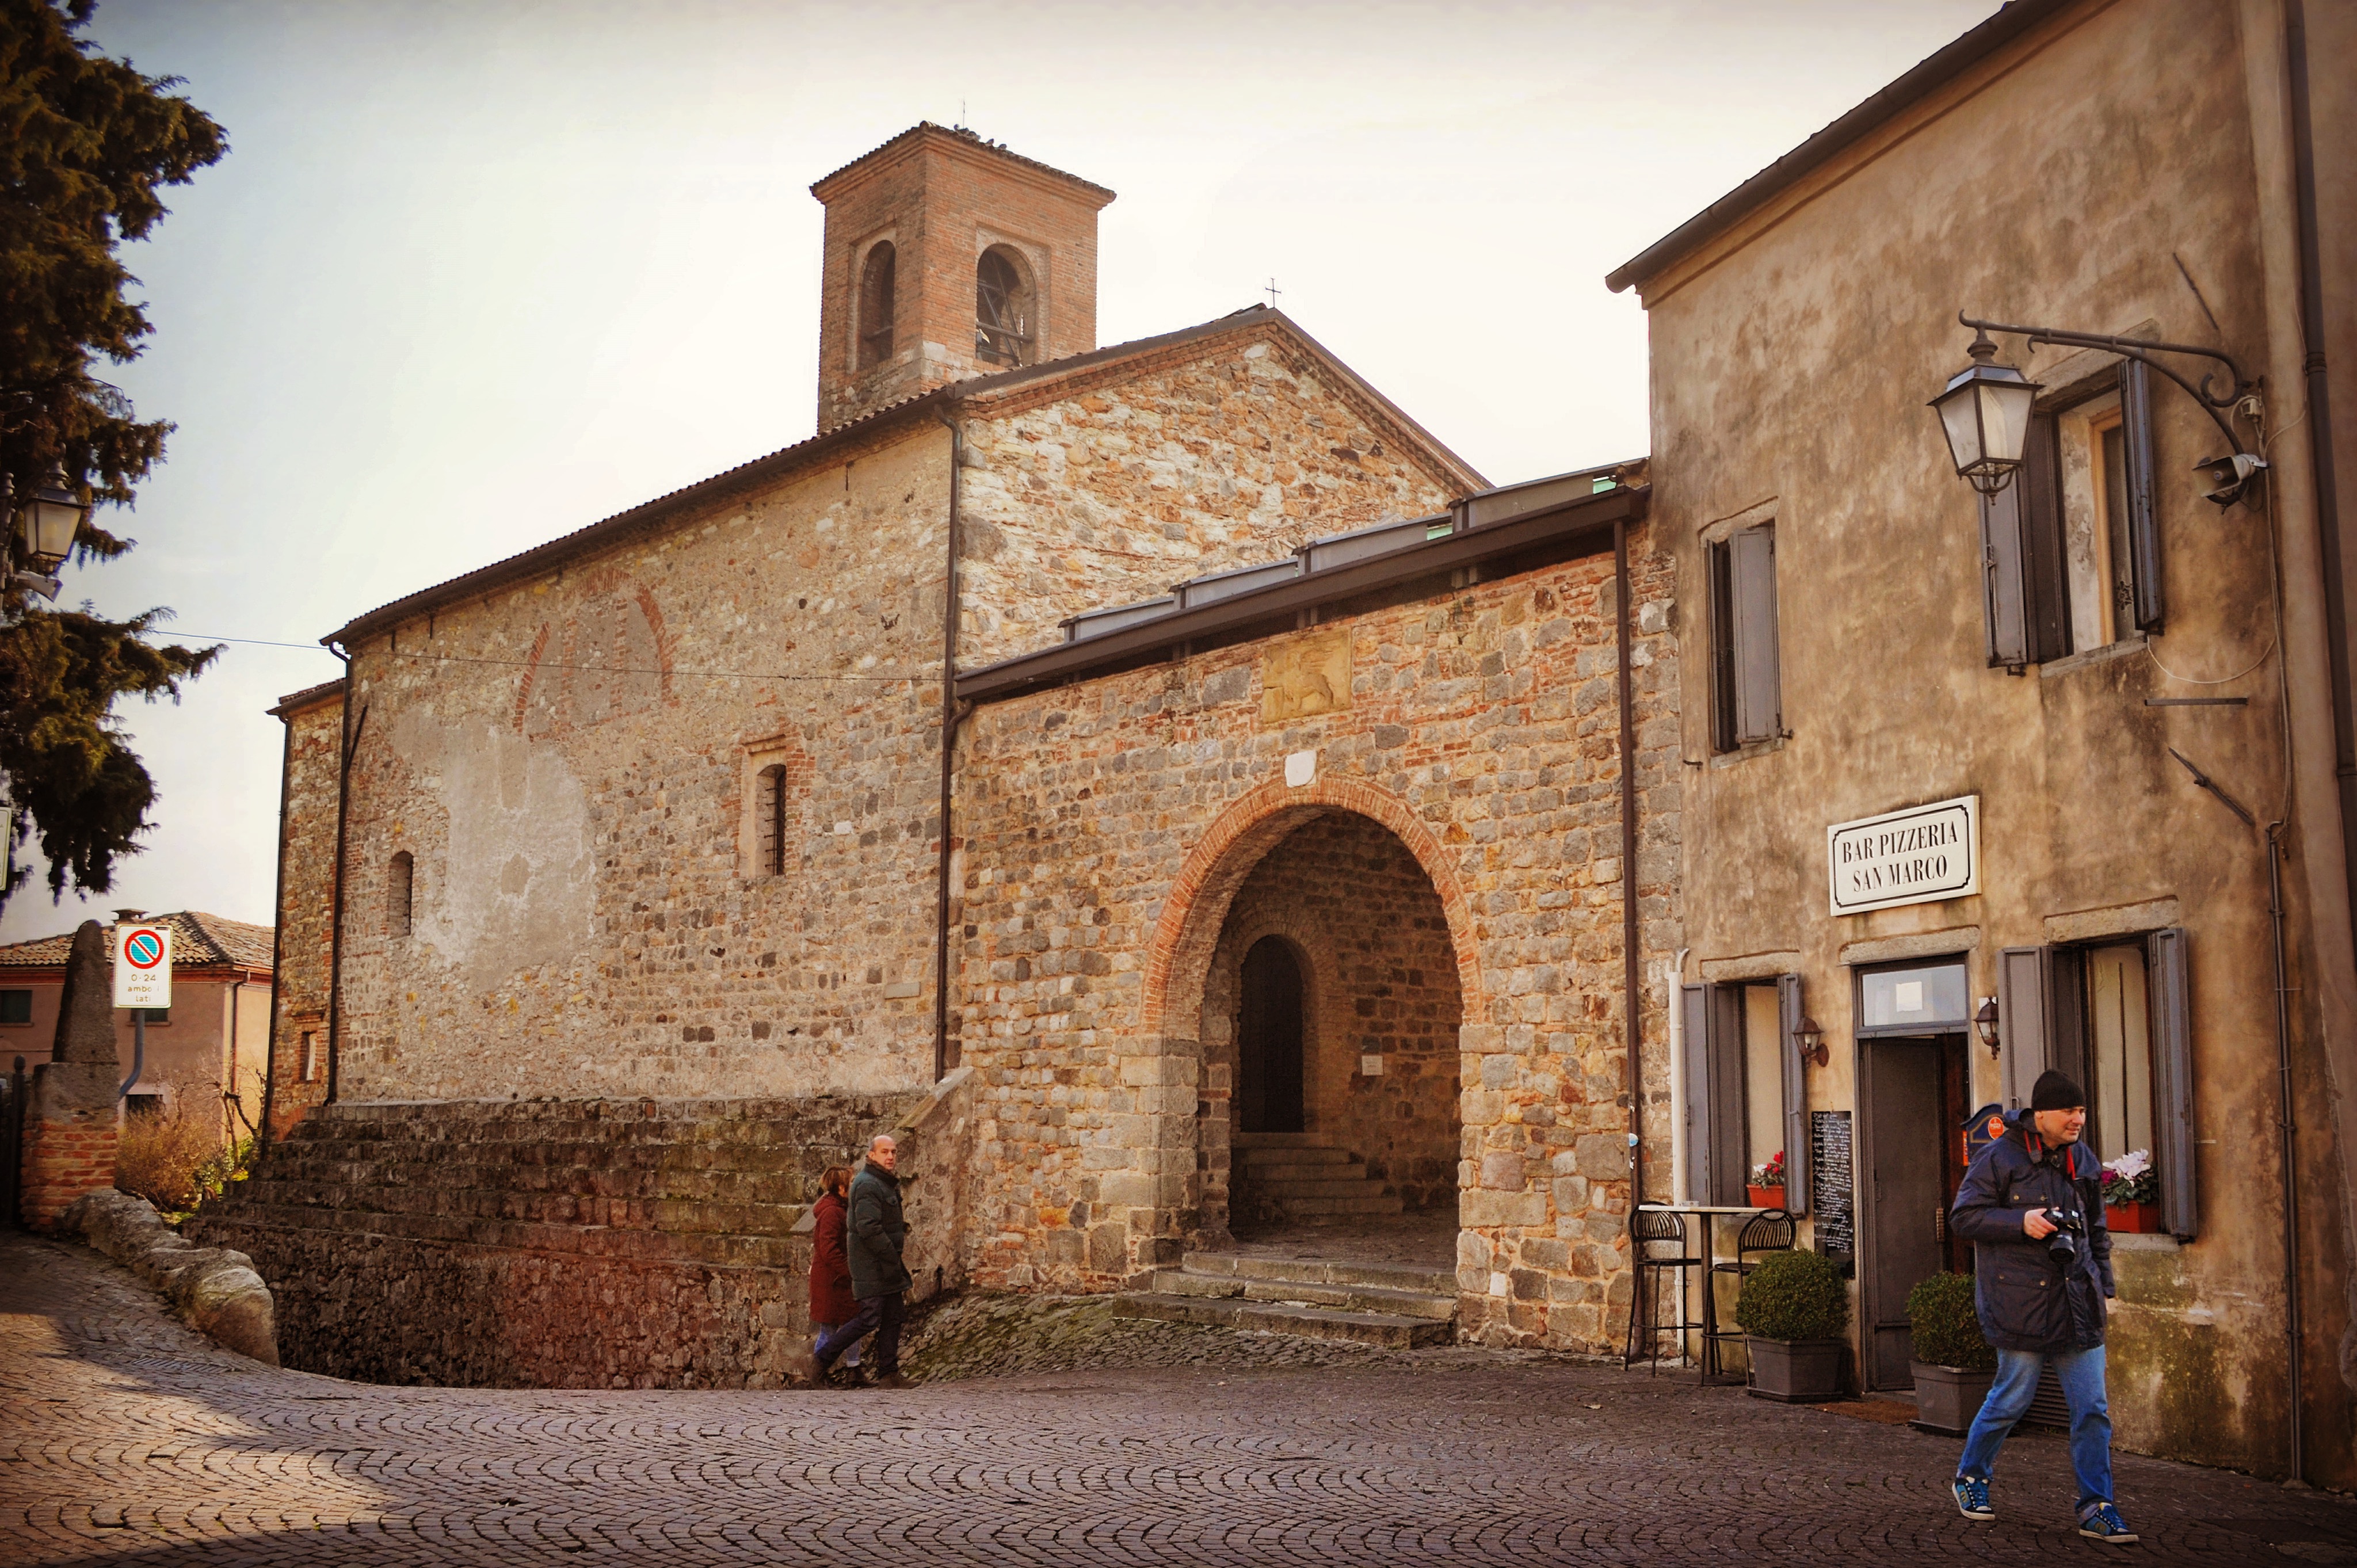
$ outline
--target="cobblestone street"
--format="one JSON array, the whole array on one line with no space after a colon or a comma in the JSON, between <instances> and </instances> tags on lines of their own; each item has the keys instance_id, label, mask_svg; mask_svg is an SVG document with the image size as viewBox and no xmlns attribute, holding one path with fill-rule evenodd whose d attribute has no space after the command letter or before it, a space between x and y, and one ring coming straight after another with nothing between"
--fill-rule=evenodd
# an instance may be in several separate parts
<instances>
[{"instance_id":1,"label":"cobblestone street","mask_svg":"<svg viewBox=\"0 0 2357 1568\"><path fill-rule=\"evenodd\" d=\"M8 1237L0 1245L0 1552L7 1563L431 1563L572 1561L844 1564L1084 1563L2006 1563L2138 1552L2154 1563L2357 1562L2357 1507L2224 1473L2122 1455L2121 1501L2145 1544L2115 1550L2078 1539L2062 1444L2050 1435L2018 1439L1997 1479L1998 1526L1970 1525L1947 1500L1954 1443L1845 1414L1780 1407L1680 1379L1455 1353L1410 1364L1345 1368L1157 1369L975 1380L891 1392L600 1392L379 1388L270 1369L221 1351L171 1320L133 1277L79 1249Z\"/></svg>"}]
</instances>

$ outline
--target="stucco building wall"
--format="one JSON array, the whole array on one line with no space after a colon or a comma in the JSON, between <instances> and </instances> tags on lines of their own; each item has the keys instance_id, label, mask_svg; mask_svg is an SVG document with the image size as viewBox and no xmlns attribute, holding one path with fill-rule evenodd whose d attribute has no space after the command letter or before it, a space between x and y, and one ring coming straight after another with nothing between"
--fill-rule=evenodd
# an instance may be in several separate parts
<instances>
[{"instance_id":1,"label":"stucco building wall","mask_svg":"<svg viewBox=\"0 0 2357 1568\"><path fill-rule=\"evenodd\" d=\"M1784 738L1714 757L1704 701L1685 705L1684 873L1688 979L1795 970L1833 1052L1807 1079L1812 1108L1857 1107L1853 965L1903 954L1964 953L1975 999L1996 993L1998 949L2180 925L2190 932L2200 1237L2119 1239L2112 1412L2127 1446L2265 1470L2280 1464L2285 1420L2271 934L2265 843L2170 757L2174 747L2266 821L2285 815L2288 784L2268 511L2203 502L2188 470L2222 440L2189 398L2156 380L2154 403L2167 629L2011 674L1986 664L1975 498L1953 472L1927 400L1964 360L1957 309L2005 320L2226 347L2250 369L2265 369L2272 326L2295 307L2270 283L2249 81L2216 63L2276 46L2231 8L2186 0L2076 7L1943 88L1755 213L1640 282L1652 327L1657 524L1688 623L1707 601L1703 544L1733 523L1773 519ZM1985 841L1978 897L1836 918L1827 913L1826 825L1915 803L1977 794ZM2310 1451L2348 1455L2347 1358L2326 1356L2341 1391L2319 1394ZM2345 1167L2323 1117L2309 1124L2309 1187L2346 1211ZM2051 387L2104 360L2058 347L2024 357L2015 338L2002 355ZM2304 1004L2297 1024L2304 1097L2330 1101L2317 1012ZM2293 891L2293 986L2316 978L2308 893ZM1970 1102L2001 1099L2001 1063L1972 1045ZM2270 432L2299 416L2301 391L2276 377L2266 391ZM1708 691L1708 638L1684 645L1687 689ZM2319 1348L2346 1333L2345 1301L2316 1323ZM2152 698L2235 697L2238 705L2152 706Z\"/></svg>"}]
</instances>

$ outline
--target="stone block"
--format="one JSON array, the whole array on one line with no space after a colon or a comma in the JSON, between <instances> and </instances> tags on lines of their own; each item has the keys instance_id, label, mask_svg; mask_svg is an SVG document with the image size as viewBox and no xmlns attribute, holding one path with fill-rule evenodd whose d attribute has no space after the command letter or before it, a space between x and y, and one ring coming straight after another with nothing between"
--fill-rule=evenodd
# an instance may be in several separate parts
<instances>
[{"instance_id":1,"label":"stone block","mask_svg":"<svg viewBox=\"0 0 2357 1568\"><path fill-rule=\"evenodd\" d=\"M1532 1227L1544 1224L1547 1206L1544 1196L1534 1192L1505 1192L1477 1188L1464 1192L1460 1199L1460 1224L1469 1227Z\"/></svg>"}]
</instances>

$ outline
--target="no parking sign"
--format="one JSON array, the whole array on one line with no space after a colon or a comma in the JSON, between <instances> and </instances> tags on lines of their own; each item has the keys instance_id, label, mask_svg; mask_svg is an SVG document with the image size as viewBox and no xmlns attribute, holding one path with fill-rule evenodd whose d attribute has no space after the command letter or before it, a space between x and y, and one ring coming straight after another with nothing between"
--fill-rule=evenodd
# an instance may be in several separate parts
<instances>
[{"instance_id":1,"label":"no parking sign","mask_svg":"<svg viewBox=\"0 0 2357 1568\"><path fill-rule=\"evenodd\" d=\"M171 931L168 926L120 924L115 928L113 960L113 1006L130 1008L168 1008L170 1004L171 973Z\"/></svg>"}]
</instances>

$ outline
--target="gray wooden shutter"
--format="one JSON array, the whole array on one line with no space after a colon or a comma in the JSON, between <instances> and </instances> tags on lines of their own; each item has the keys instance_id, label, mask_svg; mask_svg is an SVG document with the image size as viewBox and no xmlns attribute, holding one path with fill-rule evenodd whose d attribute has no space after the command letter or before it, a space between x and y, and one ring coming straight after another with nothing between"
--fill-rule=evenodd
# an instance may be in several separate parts
<instances>
[{"instance_id":1,"label":"gray wooden shutter","mask_svg":"<svg viewBox=\"0 0 2357 1568\"><path fill-rule=\"evenodd\" d=\"M2050 1014L2052 949L2047 947L2007 948L1999 954L1998 1001L2003 1058L2004 1089L2008 1108L2017 1109L2029 1104L2037 1078L2052 1065L2053 1038Z\"/></svg>"},{"instance_id":2,"label":"gray wooden shutter","mask_svg":"<svg viewBox=\"0 0 2357 1568\"><path fill-rule=\"evenodd\" d=\"M2052 414L2034 414L2026 439L2023 465L2014 486L2023 491L2020 503L2024 649L2030 662L2063 658L2072 651L2058 421Z\"/></svg>"},{"instance_id":3,"label":"gray wooden shutter","mask_svg":"<svg viewBox=\"0 0 2357 1568\"><path fill-rule=\"evenodd\" d=\"M2024 488L2018 480L1994 495L1980 497L1986 646L1988 666L2017 668L2030 662L2023 588L2023 551L2021 509Z\"/></svg>"},{"instance_id":4,"label":"gray wooden shutter","mask_svg":"<svg viewBox=\"0 0 2357 1568\"><path fill-rule=\"evenodd\" d=\"M1731 548L1722 542L1706 546L1706 558L1709 588L1711 677L1709 697L1713 750L1721 753L1738 748L1736 717L1737 664L1732 587L1729 579Z\"/></svg>"},{"instance_id":5,"label":"gray wooden shutter","mask_svg":"<svg viewBox=\"0 0 2357 1568\"><path fill-rule=\"evenodd\" d=\"M1804 1015L1802 976L1787 973L1778 978L1781 1053L1786 1194L1784 1207L1787 1213L1799 1217L1808 1212L1810 1180L1810 1132L1804 1062L1801 1055L1798 1030Z\"/></svg>"},{"instance_id":6,"label":"gray wooden shutter","mask_svg":"<svg viewBox=\"0 0 2357 1568\"><path fill-rule=\"evenodd\" d=\"M1737 742L1742 744L1772 738L1781 734L1773 535L1772 527L1760 527L1738 532L1729 538L1734 639Z\"/></svg>"},{"instance_id":7,"label":"gray wooden shutter","mask_svg":"<svg viewBox=\"0 0 2357 1568\"><path fill-rule=\"evenodd\" d=\"M2166 929L2147 937L2148 1015L2153 1056L2156 1143L2155 1156L2164 1227L2179 1240L2190 1240L2198 1233L2197 1177L2190 1007L2189 937L2185 929Z\"/></svg>"},{"instance_id":8,"label":"gray wooden shutter","mask_svg":"<svg viewBox=\"0 0 2357 1568\"><path fill-rule=\"evenodd\" d=\"M1684 1010L1682 1053L1684 1057L1684 1102L1678 1110L1684 1124L1687 1156L1686 1190L1676 1195L1678 1201L1707 1202L1711 1147L1710 1101L1709 1011L1705 984L1681 985L1681 1005Z\"/></svg>"},{"instance_id":9,"label":"gray wooden shutter","mask_svg":"<svg viewBox=\"0 0 2357 1568\"><path fill-rule=\"evenodd\" d=\"M1710 1180L1703 1200L1713 1205L1738 1206L1745 1202L1748 1173L1745 1158L1748 1125L1747 1079L1744 1042L1744 997L1741 984L1706 984L1706 1004L1710 1106Z\"/></svg>"},{"instance_id":10,"label":"gray wooden shutter","mask_svg":"<svg viewBox=\"0 0 2357 1568\"><path fill-rule=\"evenodd\" d=\"M2121 365L2121 405L2128 542L2130 551L2134 625L2140 630L2158 634L2165 628L2165 602L2158 516L2156 467L2148 371L2142 362L2129 359Z\"/></svg>"}]
</instances>

